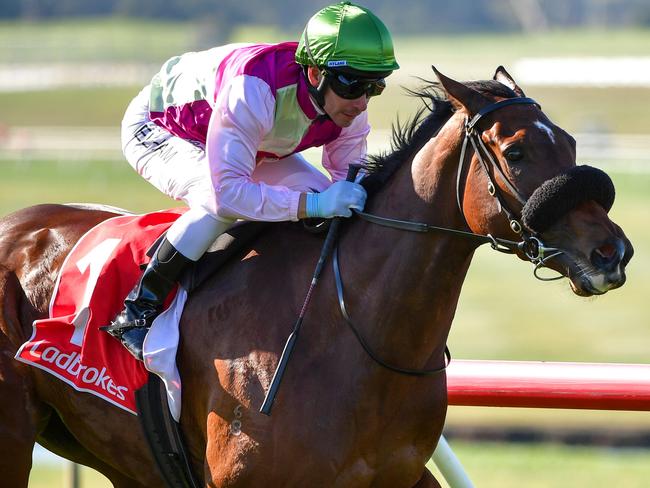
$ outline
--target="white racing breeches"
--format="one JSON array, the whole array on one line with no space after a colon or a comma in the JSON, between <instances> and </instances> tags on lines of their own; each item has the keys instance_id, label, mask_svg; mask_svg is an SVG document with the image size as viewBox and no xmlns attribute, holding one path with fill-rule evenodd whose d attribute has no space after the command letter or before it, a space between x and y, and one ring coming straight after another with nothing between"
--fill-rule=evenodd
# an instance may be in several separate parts
<instances>
[{"instance_id":1,"label":"white racing breeches","mask_svg":"<svg viewBox=\"0 0 650 488\"><path fill-rule=\"evenodd\" d=\"M174 199L183 201L191 208L171 226L167 234L168 241L182 254L193 261L198 260L220 234L227 230L233 221L224 219L209 209L214 207L215 198L204 144L186 140L172 134L149 119L149 89L147 85L133 100L128 107L123 120L121 132L123 153L131 166L144 178L162 192ZM322 191L331 184L330 180L297 153L278 160L261 160L251 176L252 181L284 186L296 191Z\"/></svg>"}]
</instances>

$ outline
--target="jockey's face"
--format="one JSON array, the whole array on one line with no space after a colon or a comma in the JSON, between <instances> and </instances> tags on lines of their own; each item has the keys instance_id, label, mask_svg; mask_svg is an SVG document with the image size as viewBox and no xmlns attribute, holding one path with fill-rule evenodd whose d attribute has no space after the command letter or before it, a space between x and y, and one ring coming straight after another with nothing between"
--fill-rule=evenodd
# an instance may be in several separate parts
<instances>
[{"instance_id":1,"label":"jockey's face","mask_svg":"<svg viewBox=\"0 0 650 488\"><path fill-rule=\"evenodd\" d=\"M325 102L324 109L327 114L335 124L341 127L347 127L351 125L355 118L367 109L369 96L363 95L356 99L346 99L338 96L329 86L325 93ZM318 68L314 67L309 67L308 72L309 81L314 86L318 86L322 76L323 76Z\"/></svg>"}]
</instances>

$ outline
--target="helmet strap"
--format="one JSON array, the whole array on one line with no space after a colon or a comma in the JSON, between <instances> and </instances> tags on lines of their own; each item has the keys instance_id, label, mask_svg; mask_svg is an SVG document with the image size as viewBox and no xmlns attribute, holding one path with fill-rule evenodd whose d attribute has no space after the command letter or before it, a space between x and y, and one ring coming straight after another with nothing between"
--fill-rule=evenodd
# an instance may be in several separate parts
<instances>
[{"instance_id":1,"label":"helmet strap","mask_svg":"<svg viewBox=\"0 0 650 488\"><path fill-rule=\"evenodd\" d=\"M322 112L325 113L325 93L329 82L323 70L321 72L321 79L317 87L315 87L310 83L308 72L309 66L305 66L304 72L307 82L308 91ZM320 68L313 55L310 47L309 40L308 28L306 25L304 35L304 43L306 52L313 66Z\"/></svg>"},{"instance_id":2,"label":"helmet strap","mask_svg":"<svg viewBox=\"0 0 650 488\"><path fill-rule=\"evenodd\" d=\"M321 79L316 87L312 85L309 79L308 68L310 67L306 66L304 68L304 73L306 80L307 88L310 95L316 103L320 111L325 115L325 93L328 86L329 82L326 76L322 73Z\"/></svg>"}]
</instances>

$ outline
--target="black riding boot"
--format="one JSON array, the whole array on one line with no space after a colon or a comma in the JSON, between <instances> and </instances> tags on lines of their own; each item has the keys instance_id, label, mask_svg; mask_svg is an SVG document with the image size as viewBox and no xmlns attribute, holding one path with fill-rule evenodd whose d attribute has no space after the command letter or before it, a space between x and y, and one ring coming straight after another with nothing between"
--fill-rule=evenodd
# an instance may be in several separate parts
<instances>
[{"instance_id":1,"label":"black riding boot","mask_svg":"<svg viewBox=\"0 0 650 488\"><path fill-rule=\"evenodd\" d=\"M155 318L160 314L164 301L177 282L178 278L187 265L193 261L184 256L165 238L160 244L138 283L125 299L125 308L105 330L121 341L128 351L139 360L143 360L143 343L146 335Z\"/></svg>"}]
</instances>

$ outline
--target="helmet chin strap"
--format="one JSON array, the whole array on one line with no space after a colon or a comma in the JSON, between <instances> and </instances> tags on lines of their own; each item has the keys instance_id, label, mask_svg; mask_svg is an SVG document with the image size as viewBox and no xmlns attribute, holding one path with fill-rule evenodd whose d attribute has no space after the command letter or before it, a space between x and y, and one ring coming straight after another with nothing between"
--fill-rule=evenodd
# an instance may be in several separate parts
<instances>
[{"instance_id":1,"label":"helmet chin strap","mask_svg":"<svg viewBox=\"0 0 650 488\"><path fill-rule=\"evenodd\" d=\"M309 66L304 66L304 73L306 78L308 90L310 94L318 106L321 112L323 117L329 118L325 110L325 93L329 82L323 71L321 69L321 79L317 87L314 87L310 81L308 72ZM313 56L309 43L308 27L305 27L304 40L305 49L310 60L313 66L319 68L318 64Z\"/></svg>"},{"instance_id":2,"label":"helmet chin strap","mask_svg":"<svg viewBox=\"0 0 650 488\"><path fill-rule=\"evenodd\" d=\"M308 72L309 66L304 66L304 72L307 84L308 91L310 95L318 107L322 117L329 117L326 113L324 108L325 104L325 93L329 83L326 76L322 75L321 79L317 87L314 87L311 83L309 79Z\"/></svg>"}]
</instances>

